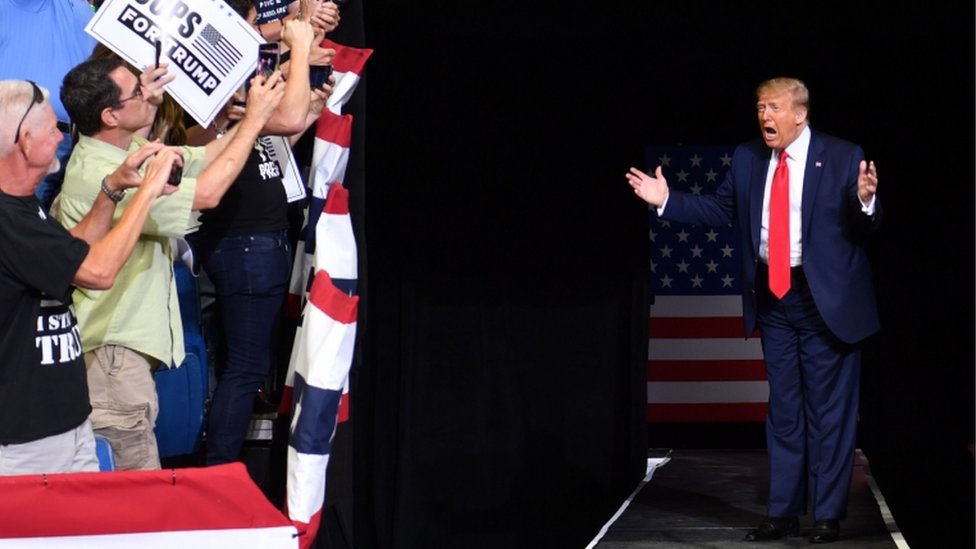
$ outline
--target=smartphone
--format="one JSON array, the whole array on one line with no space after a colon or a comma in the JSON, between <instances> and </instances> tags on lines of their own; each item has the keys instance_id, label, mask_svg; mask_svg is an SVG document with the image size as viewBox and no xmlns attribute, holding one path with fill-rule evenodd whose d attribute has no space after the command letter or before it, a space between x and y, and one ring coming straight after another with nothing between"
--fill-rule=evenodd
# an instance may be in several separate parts
<instances>
[{"instance_id":1,"label":"smartphone","mask_svg":"<svg viewBox=\"0 0 976 549\"><path fill-rule=\"evenodd\" d=\"M258 56L257 69L259 73L267 77L279 68L280 56L279 44L276 42L259 45Z\"/></svg>"},{"instance_id":2,"label":"smartphone","mask_svg":"<svg viewBox=\"0 0 976 549\"><path fill-rule=\"evenodd\" d=\"M170 175L168 180L168 184L175 186L179 186L181 182L183 169L182 165L173 164Z\"/></svg>"},{"instance_id":3,"label":"smartphone","mask_svg":"<svg viewBox=\"0 0 976 549\"><path fill-rule=\"evenodd\" d=\"M333 66L331 65L320 66L316 65L311 65L309 69L309 80L311 88L319 88L328 83L329 79L333 72Z\"/></svg>"}]
</instances>

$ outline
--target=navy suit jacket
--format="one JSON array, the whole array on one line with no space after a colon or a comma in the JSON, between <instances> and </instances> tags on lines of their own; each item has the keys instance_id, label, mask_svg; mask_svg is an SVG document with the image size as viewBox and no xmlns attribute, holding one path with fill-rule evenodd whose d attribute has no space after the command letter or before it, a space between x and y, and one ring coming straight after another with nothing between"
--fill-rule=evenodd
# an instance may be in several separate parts
<instances>
[{"instance_id":1,"label":"navy suit jacket","mask_svg":"<svg viewBox=\"0 0 976 549\"><path fill-rule=\"evenodd\" d=\"M855 343L877 332L879 325L871 269L863 246L865 238L878 227L881 217L881 201L875 196L875 213L871 217L862 212L857 193L859 162L864 159L863 149L854 144L810 129L811 138L804 178L801 225L802 267L818 310L832 333L844 342ZM734 152L730 169L714 195L699 196L671 191L661 218L688 223L721 226L736 222L739 229L742 263L743 312L746 338L755 331L757 322L756 277L758 264L764 188L772 152L761 139L739 145Z\"/></svg>"}]
</instances>

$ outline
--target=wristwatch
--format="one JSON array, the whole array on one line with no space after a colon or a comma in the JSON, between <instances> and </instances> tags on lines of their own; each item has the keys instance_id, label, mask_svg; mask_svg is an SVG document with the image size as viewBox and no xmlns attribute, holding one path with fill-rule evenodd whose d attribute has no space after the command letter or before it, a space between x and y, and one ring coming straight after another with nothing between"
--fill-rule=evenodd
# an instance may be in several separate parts
<instances>
[{"instance_id":1,"label":"wristwatch","mask_svg":"<svg viewBox=\"0 0 976 549\"><path fill-rule=\"evenodd\" d=\"M101 189L113 202L117 204L124 198L125 194L125 189L118 191L112 191L107 184L107 180L108 176L105 176L101 183Z\"/></svg>"}]
</instances>

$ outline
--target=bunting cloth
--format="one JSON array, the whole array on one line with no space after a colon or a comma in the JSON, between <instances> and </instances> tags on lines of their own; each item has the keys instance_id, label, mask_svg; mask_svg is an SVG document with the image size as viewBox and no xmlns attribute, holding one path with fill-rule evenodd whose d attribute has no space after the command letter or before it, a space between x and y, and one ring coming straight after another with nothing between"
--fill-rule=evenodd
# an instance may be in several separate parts
<instances>
[{"instance_id":1,"label":"bunting cloth","mask_svg":"<svg viewBox=\"0 0 976 549\"><path fill-rule=\"evenodd\" d=\"M296 245L295 255L285 313L291 318L298 317L304 304L314 267L313 260L316 248L316 232L315 228L325 206L325 200L331 183L340 183L344 178L347 165L351 139L353 116L349 115L339 116L325 110L317 123L310 175L309 177L311 189L308 207L305 212L305 218L301 236ZM346 199L346 209L348 214L348 199Z\"/></svg>"},{"instance_id":2,"label":"bunting cloth","mask_svg":"<svg viewBox=\"0 0 976 549\"><path fill-rule=\"evenodd\" d=\"M318 531L325 494L327 469L336 425L348 417L348 407L342 404L348 391L348 376L354 350L359 297L349 295L336 288L326 271L318 270L314 278L302 324L297 332L286 382L287 401L291 403L286 489L286 513L300 533L300 548L310 547Z\"/></svg>"},{"instance_id":3,"label":"bunting cloth","mask_svg":"<svg viewBox=\"0 0 976 549\"><path fill-rule=\"evenodd\" d=\"M333 182L343 182L348 162L353 122L351 114L341 114L346 103L356 89L367 61L373 53L373 49L348 47L326 39L320 45L325 48L333 48L336 52L333 62L335 83L327 107L317 122L309 177L310 201L306 211L302 235L296 245L296 252L285 313L292 318L297 317L302 309L314 269L312 263L315 250L315 234L314 227L323 207L328 188Z\"/></svg>"},{"instance_id":4,"label":"bunting cloth","mask_svg":"<svg viewBox=\"0 0 976 549\"><path fill-rule=\"evenodd\" d=\"M324 48L330 48L335 49L336 53L332 64L336 81L333 87L333 93L327 104L328 109L337 114L341 114L344 106L357 87L366 63L374 51L369 48L355 48L342 45L330 40L326 39L320 45Z\"/></svg>"},{"instance_id":5,"label":"bunting cloth","mask_svg":"<svg viewBox=\"0 0 976 549\"><path fill-rule=\"evenodd\" d=\"M352 139L353 115L341 113L358 84L372 50L348 47L326 39L321 46L335 49L333 94L317 123L309 177L310 197L303 230L297 245L286 313L299 318L279 411L282 415L291 417L288 446L285 512L299 532L300 548L309 548L318 534L326 491L326 477L336 425L348 419L348 382L354 354L359 298L355 293L358 280L358 252L349 211L349 192L343 185Z\"/></svg>"},{"instance_id":6,"label":"bunting cloth","mask_svg":"<svg viewBox=\"0 0 976 549\"><path fill-rule=\"evenodd\" d=\"M741 260L737 231L732 227L708 227L660 220L650 208L651 284L655 297L649 317L647 384L648 422L739 422L764 421L768 390L758 333L744 339L741 300ZM650 171L660 165L671 189L697 194L713 194L730 166L732 146L699 146L659 147L647 148L646 161Z\"/></svg>"},{"instance_id":7,"label":"bunting cloth","mask_svg":"<svg viewBox=\"0 0 976 549\"><path fill-rule=\"evenodd\" d=\"M220 547L275 549L293 549L299 546L296 529L264 496L241 462L207 467L146 471L132 471L6 476L0 478L0 548L45 549L90 547L120 549L137 547L141 549L209 549Z\"/></svg>"}]
</instances>

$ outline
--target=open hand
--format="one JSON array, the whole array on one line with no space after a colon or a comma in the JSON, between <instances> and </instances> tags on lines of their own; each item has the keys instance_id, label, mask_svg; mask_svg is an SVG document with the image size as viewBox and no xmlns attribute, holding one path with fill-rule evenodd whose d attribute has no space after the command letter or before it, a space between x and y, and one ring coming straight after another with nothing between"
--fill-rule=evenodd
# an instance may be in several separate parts
<instances>
[{"instance_id":1,"label":"open hand","mask_svg":"<svg viewBox=\"0 0 976 549\"><path fill-rule=\"evenodd\" d=\"M637 196L646 202L656 207L661 207L664 203L668 195L668 188L666 180L663 176L662 169L659 165L655 170L654 175L650 175L636 168L631 167L629 172L625 176Z\"/></svg>"},{"instance_id":2,"label":"open hand","mask_svg":"<svg viewBox=\"0 0 976 549\"><path fill-rule=\"evenodd\" d=\"M862 160L859 165L859 172L857 185L858 189L858 196L862 203L868 204L874 196L877 190L878 180L877 171L874 162Z\"/></svg>"}]
</instances>

